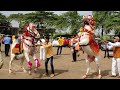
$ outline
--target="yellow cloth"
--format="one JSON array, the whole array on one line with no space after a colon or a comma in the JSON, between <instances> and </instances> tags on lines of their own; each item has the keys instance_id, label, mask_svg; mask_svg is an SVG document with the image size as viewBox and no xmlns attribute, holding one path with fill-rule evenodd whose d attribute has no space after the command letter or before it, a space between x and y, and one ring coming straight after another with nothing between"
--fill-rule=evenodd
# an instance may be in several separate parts
<instances>
[{"instance_id":1,"label":"yellow cloth","mask_svg":"<svg viewBox=\"0 0 120 90\"><path fill-rule=\"evenodd\" d=\"M63 38L59 38L58 40L59 46L62 46L64 43L64 39Z\"/></svg>"},{"instance_id":2,"label":"yellow cloth","mask_svg":"<svg viewBox=\"0 0 120 90\"><path fill-rule=\"evenodd\" d=\"M12 42L15 38L15 35L12 35Z\"/></svg>"},{"instance_id":3,"label":"yellow cloth","mask_svg":"<svg viewBox=\"0 0 120 90\"><path fill-rule=\"evenodd\" d=\"M49 58L52 56L53 56L52 43L50 42L49 41L47 45L46 43L44 47L46 48L46 57Z\"/></svg>"},{"instance_id":4,"label":"yellow cloth","mask_svg":"<svg viewBox=\"0 0 120 90\"><path fill-rule=\"evenodd\" d=\"M1 41L2 37L0 34L0 39Z\"/></svg>"},{"instance_id":5,"label":"yellow cloth","mask_svg":"<svg viewBox=\"0 0 120 90\"><path fill-rule=\"evenodd\" d=\"M120 47L113 47L113 57L116 58L120 58Z\"/></svg>"}]
</instances>

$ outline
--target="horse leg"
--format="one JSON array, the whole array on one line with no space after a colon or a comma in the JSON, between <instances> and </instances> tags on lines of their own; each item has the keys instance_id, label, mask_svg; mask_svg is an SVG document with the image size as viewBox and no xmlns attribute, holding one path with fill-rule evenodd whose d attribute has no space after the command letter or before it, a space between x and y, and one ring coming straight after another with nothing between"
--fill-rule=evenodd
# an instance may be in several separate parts
<instances>
[{"instance_id":1,"label":"horse leg","mask_svg":"<svg viewBox=\"0 0 120 90\"><path fill-rule=\"evenodd\" d=\"M27 72L25 68L24 69L23 64L25 57L22 57L21 60L21 64L20 62L21 66L22 69L24 70L22 71L26 73Z\"/></svg>"},{"instance_id":2,"label":"horse leg","mask_svg":"<svg viewBox=\"0 0 120 90\"><path fill-rule=\"evenodd\" d=\"M1 50L0 52L0 70L2 68L4 63L3 64L3 59L1 54Z\"/></svg>"},{"instance_id":3,"label":"horse leg","mask_svg":"<svg viewBox=\"0 0 120 90\"><path fill-rule=\"evenodd\" d=\"M32 67L32 63L30 61L28 53L24 51L24 54L28 64L29 70L29 75L33 74L31 73Z\"/></svg>"},{"instance_id":4,"label":"horse leg","mask_svg":"<svg viewBox=\"0 0 120 90\"><path fill-rule=\"evenodd\" d=\"M15 57L15 54L11 54L11 59L9 63L9 74L13 73L12 72L12 68L11 70L12 66L12 63Z\"/></svg>"},{"instance_id":5,"label":"horse leg","mask_svg":"<svg viewBox=\"0 0 120 90\"><path fill-rule=\"evenodd\" d=\"M37 72L39 66L40 67L41 66L40 61L37 59L35 54L34 53L33 58L35 62L36 66L34 71Z\"/></svg>"},{"instance_id":6,"label":"horse leg","mask_svg":"<svg viewBox=\"0 0 120 90\"><path fill-rule=\"evenodd\" d=\"M99 59L97 58L95 58L96 65L98 74L98 79L101 79L102 77L100 68L99 61L98 63Z\"/></svg>"},{"instance_id":7,"label":"horse leg","mask_svg":"<svg viewBox=\"0 0 120 90\"><path fill-rule=\"evenodd\" d=\"M87 78L88 75L90 71L90 62L87 60L86 64L87 62L87 69L86 74L81 78L83 79Z\"/></svg>"}]
</instances>

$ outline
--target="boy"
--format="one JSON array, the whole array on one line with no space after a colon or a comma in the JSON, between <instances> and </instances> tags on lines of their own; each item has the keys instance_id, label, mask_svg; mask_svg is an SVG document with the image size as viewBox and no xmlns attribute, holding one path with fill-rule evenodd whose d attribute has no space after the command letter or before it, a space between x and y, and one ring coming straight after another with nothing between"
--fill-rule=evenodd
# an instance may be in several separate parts
<instances>
[{"instance_id":1,"label":"boy","mask_svg":"<svg viewBox=\"0 0 120 90\"><path fill-rule=\"evenodd\" d=\"M53 43L49 42L49 37L47 37L45 38L46 44L42 44L42 46L44 46L46 50L46 55L45 66L46 74L45 72L44 76L48 76L49 75L48 70L48 61L50 60L51 69L52 75L51 73L50 77L54 77L55 76L54 71L53 59L53 55L52 44Z\"/></svg>"}]
</instances>

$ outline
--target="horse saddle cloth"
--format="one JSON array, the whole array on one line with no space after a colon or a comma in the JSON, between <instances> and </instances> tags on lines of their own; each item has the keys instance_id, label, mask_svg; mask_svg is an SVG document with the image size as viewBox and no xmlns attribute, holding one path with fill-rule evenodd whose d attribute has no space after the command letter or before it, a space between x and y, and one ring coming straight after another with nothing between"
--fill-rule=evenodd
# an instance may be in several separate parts
<instances>
[{"instance_id":1,"label":"horse saddle cloth","mask_svg":"<svg viewBox=\"0 0 120 90\"><path fill-rule=\"evenodd\" d=\"M23 43L19 43L21 44L17 43L12 50L12 53L17 54L21 54L23 51Z\"/></svg>"},{"instance_id":2,"label":"horse saddle cloth","mask_svg":"<svg viewBox=\"0 0 120 90\"><path fill-rule=\"evenodd\" d=\"M95 54L98 54L99 52L99 46L97 42L93 39L92 39L89 44L91 49L92 49Z\"/></svg>"}]
</instances>

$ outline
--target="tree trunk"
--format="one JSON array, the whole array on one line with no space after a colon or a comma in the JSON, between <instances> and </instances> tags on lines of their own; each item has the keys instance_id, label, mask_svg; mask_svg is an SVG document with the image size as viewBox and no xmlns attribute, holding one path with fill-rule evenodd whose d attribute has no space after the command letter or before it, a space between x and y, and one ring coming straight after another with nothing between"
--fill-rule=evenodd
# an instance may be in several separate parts
<instances>
[{"instance_id":1,"label":"tree trunk","mask_svg":"<svg viewBox=\"0 0 120 90\"><path fill-rule=\"evenodd\" d=\"M103 25L102 27L101 36L103 36L104 30L103 29Z\"/></svg>"}]
</instances>

